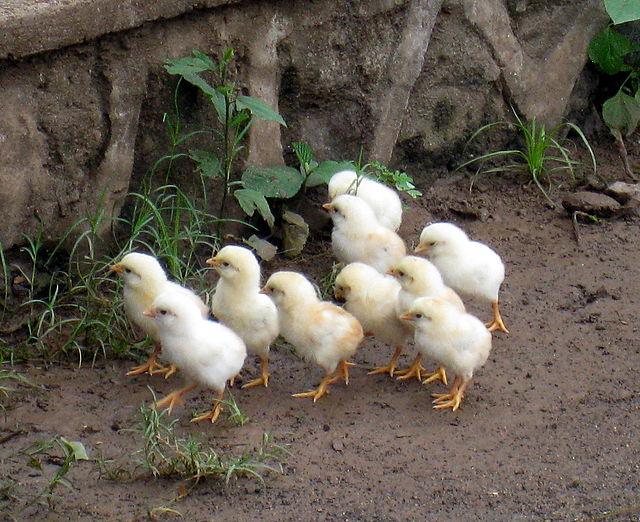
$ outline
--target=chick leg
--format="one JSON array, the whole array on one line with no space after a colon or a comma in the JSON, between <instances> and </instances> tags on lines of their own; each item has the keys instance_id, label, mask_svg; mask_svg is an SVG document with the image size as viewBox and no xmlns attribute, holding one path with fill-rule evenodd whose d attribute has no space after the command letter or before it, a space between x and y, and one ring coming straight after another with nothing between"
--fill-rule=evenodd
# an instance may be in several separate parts
<instances>
[{"instance_id":1,"label":"chick leg","mask_svg":"<svg viewBox=\"0 0 640 522\"><path fill-rule=\"evenodd\" d=\"M209 420L212 424L216 421L220 414L223 410L221 401L224 393L224 389L223 391L217 393L214 400L214 404L210 412L199 416L192 419L191 422L200 422L204 420Z\"/></svg>"},{"instance_id":2,"label":"chick leg","mask_svg":"<svg viewBox=\"0 0 640 522\"><path fill-rule=\"evenodd\" d=\"M395 372L402 377L398 377L397 380L407 380L415 376L419 381L422 381L422 372L426 370L421 364L422 354L418 353L415 358L413 362L409 368L405 370Z\"/></svg>"},{"instance_id":3,"label":"chick leg","mask_svg":"<svg viewBox=\"0 0 640 522\"><path fill-rule=\"evenodd\" d=\"M508 329L505 326L500 314L498 301L492 303L493 315L493 320L486 324L485 325L491 333L496 330L499 330L505 333L509 333Z\"/></svg>"},{"instance_id":4,"label":"chick leg","mask_svg":"<svg viewBox=\"0 0 640 522\"><path fill-rule=\"evenodd\" d=\"M264 356L260 356L261 362L261 377L260 377L249 382L242 386L242 389L251 388L257 386L262 385L266 388L268 385L270 375L268 371L268 367L269 363L268 357Z\"/></svg>"},{"instance_id":5,"label":"chick leg","mask_svg":"<svg viewBox=\"0 0 640 522\"><path fill-rule=\"evenodd\" d=\"M443 396L434 400L435 405L433 409L442 409L451 408L453 412L458 409L464 396L464 392L470 381L471 380L463 380L458 377L456 377L449 393L450 397L449 399L443 397L448 394L442 394Z\"/></svg>"},{"instance_id":6,"label":"chick leg","mask_svg":"<svg viewBox=\"0 0 640 522\"><path fill-rule=\"evenodd\" d=\"M347 386L349 383L349 367L354 366L358 366L354 363L352 363L345 360L341 360L339 364L337 373L333 378L330 383L337 382L342 376Z\"/></svg>"},{"instance_id":7,"label":"chick leg","mask_svg":"<svg viewBox=\"0 0 640 522\"><path fill-rule=\"evenodd\" d=\"M374 375L386 373L393 377L396 367L397 362L404 348L400 346L396 348L394 355L386 366L372 368L368 373L368 375Z\"/></svg>"},{"instance_id":8,"label":"chick leg","mask_svg":"<svg viewBox=\"0 0 640 522\"><path fill-rule=\"evenodd\" d=\"M196 385L192 384L183 388L170 393L165 397L161 400L157 402L153 407L156 408L162 408L169 405L169 414L171 414L174 405L183 403L181 397L184 393L186 393L196 388Z\"/></svg>"},{"instance_id":9,"label":"chick leg","mask_svg":"<svg viewBox=\"0 0 640 522\"><path fill-rule=\"evenodd\" d=\"M447 381L446 370L444 367L440 367L434 372L425 374L426 379L422 381L423 385L439 380L443 382L446 386L448 383Z\"/></svg>"},{"instance_id":10,"label":"chick leg","mask_svg":"<svg viewBox=\"0 0 640 522\"><path fill-rule=\"evenodd\" d=\"M154 370L156 371L164 368L161 365L157 363L157 358L161 350L161 344L155 344L154 351L149 358L145 363L139 366L134 367L130 371L125 374L128 376L132 376L147 373L153 376Z\"/></svg>"}]
</instances>

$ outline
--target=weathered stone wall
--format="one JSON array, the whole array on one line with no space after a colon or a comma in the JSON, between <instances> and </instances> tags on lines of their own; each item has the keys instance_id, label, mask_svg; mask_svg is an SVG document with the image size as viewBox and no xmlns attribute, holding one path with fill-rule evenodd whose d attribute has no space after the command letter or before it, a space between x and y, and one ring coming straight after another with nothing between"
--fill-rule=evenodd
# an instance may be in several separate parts
<instances>
[{"instance_id":1,"label":"weathered stone wall","mask_svg":"<svg viewBox=\"0 0 640 522\"><path fill-rule=\"evenodd\" d=\"M527 117L554 123L574 104L585 104L585 99L570 99L586 59L586 44L606 20L600 8L600 0L551 1L499 0L377 0L342 2L310 0L264 2L259 0L205 1L12 0L0 7L0 115L0 240L5 249L22 242L21 234L33 235L42 227L46 237L57 238L73 223L103 206L108 215L118 215L127 190L168 149L161 115L171 107L174 81L162 68L164 60L188 55L194 48L214 56L229 45L236 49L233 76L245 91L268 102L284 115L289 127L281 131L275 124L255 125L250 136L247 162L264 165L282 163L291 141L300 140L311 144L320 159L355 159L362 146L370 158L401 165L417 177L448 162L477 126L508 116L511 104ZM182 117L191 123L211 118L205 103L194 94Z\"/></svg>"}]
</instances>

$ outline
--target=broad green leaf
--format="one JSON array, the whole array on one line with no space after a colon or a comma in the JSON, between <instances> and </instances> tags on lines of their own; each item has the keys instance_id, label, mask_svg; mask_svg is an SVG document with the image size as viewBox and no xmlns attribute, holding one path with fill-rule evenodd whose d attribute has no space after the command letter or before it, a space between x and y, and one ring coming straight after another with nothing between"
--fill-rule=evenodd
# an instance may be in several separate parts
<instances>
[{"instance_id":1,"label":"broad green leaf","mask_svg":"<svg viewBox=\"0 0 640 522\"><path fill-rule=\"evenodd\" d=\"M306 187L312 187L320 185L324 183L327 184L333 175L343 170L354 170L354 165L350 162L345 162L325 161L318 164L316 168L312 172L307 179Z\"/></svg>"},{"instance_id":2,"label":"broad green leaf","mask_svg":"<svg viewBox=\"0 0 640 522\"><path fill-rule=\"evenodd\" d=\"M182 74L182 77L187 81L197 87L206 94L211 97L215 95L217 91L207 82L202 78L196 74Z\"/></svg>"},{"instance_id":3,"label":"broad green leaf","mask_svg":"<svg viewBox=\"0 0 640 522\"><path fill-rule=\"evenodd\" d=\"M624 63L623 57L634 51L635 48L627 38L610 27L609 26L593 38L590 43L588 52L590 59L600 67L606 74L617 74L618 72L627 71L631 69L628 65Z\"/></svg>"},{"instance_id":4,"label":"broad green leaf","mask_svg":"<svg viewBox=\"0 0 640 522\"><path fill-rule=\"evenodd\" d=\"M203 64L206 66L208 70L212 71L217 71L218 67L215 61L207 55L197 50L192 50L193 56L199 60Z\"/></svg>"},{"instance_id":5,"label":"broad green leaf","mask_svg":"<svg viewBox=\"0 0 640 522\"><path fill-rule=\"evenodd\" d=\"M244 171L241 179L246 188L255 190L266 197L281 198L290 198L297 194L301 187L303 182L302 177L298 170L290 167L283 166L281 167L273 167L263 168L249 167Z\"/></svg>"},{"instance_id":6,"label":"broad green leaf","mask_svg":"<svg viewBox=\"0 0 640 522\"><path fill-rule=\"evenodd\" d=\"M254 215L255 210L257 210L270 227L273 227L275 219L263 194L257 191L247 188L235 190L234 194L243 211L250 217Z\"/></svg>"},{"instance_id":7,"label":"broad green leaf","mask_svg":"<svg viewBox=\"0 0 640 522\"><path fill-rule=\"evenodd\" d=\"M605 9L615 24L623 23L640 19L640 2L637 0L605 0Z\"/></svg>"},{"instance_id":8,"label":"broad green leaf","mask_svg":"<svg viewBox=\"0 0 640 522\"><path fill-rule=\"evenodd\" d=\"M607 100L603 105L603 118L607 126L615 130L624 130L627 135L631 134L636 128L640 119L640 100L636 97L632 97L620 91L615 96Z\"/></svg>"},{"instance_id":9,"label":"broad green leaf","mask_svg":"<svg viewBox=\"0 0 640 522\"><path fill-rule=\"evenodd\" d=\"M196 74L208 70L208 65L200 59L195 57L186 57L181 59L171 60L165 60L165 68L169 74L182 76Z\"/></svg>"},{"instance_id":10,"label":"broad green leaf","mask_svg":"<svg viewBox=\"0 0 640 522\"><path fill-rule=\"evenodd\" d=\"M69 441L63 437L60 437L61 442L66 446L68 451L72 454L75 460L88 460L88 458L85 447L81 442L77 441Z\"/></svg>"},{"instance_id":11,"label":"broad green leaf","mask_svg":"<svg viewBox=\"0 0 640 522\"><path fill-rule=\"evenodd\" d=\"M238 110L246 109L250 110L252 114L264 120L275 121L281 125L286 127L286 123L282 117L268 105L264 102L256 98L241 95L237 97L236 104Z\"/></svg>"},{"instance_id":12,"label":"broad green leaf","mask_svg":"<svg viewBox=\"0 0 640 522\"><path fill-rule=\"evenodd\" d=\"M200 150L189 150L189 157L197 164L197 168L204 177L215 178L221 175L222 171L220 161L216 155L210 151Z\"/></svg>"},{"instance_id":13,"label":"broad green leaf","mask_svg":"<svg viewBox=\"0 0 640 522\"><path fill-rule=\"evenodd\" d=\"M217 113L219 122L224 124L226 116L226 99L223 93L216 89L209 97Z\"/></svg>"},{"instance_id":14,"label":"broad green leaf","mask_svg":"<svg viewBox=\"0 0 640 522\"><path fill-rule=\"evenodd\" d=\"M300 142L293 142L292 147L296 155L298 160L301 165L305 166L309 165L313 158L313 150L308 144Z\"/></svg>"}]
</instances>

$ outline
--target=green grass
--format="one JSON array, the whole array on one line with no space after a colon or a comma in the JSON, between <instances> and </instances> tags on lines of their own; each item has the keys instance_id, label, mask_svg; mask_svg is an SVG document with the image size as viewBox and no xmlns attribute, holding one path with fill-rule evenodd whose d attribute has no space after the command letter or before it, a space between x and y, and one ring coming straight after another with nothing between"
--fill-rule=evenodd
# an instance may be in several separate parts
<instances>
[{"instance_id":1,"label":"green grass","mask_svg":"<svg viewBox=\"0 0 640 522\"><path fill-rule=\"evenodd\" d=\"M556 206L555 202L550 198L548 191L552 185L552 176L558 172L568 174L573 182L577 181L576 170L582 163L572 159L569 146L572 142L568 139L559 137L560 132L564 129L572 130L577 134L589 154L592 170L596 174L596 160L592 149L586 137L580 128L571 122L562 122L548 132L543 124L537 124L535 119L530 122L524 122L514 110L515 122L501 121L482 126L471 135L468 144L481 134L497 126L505 126L518 132L522 142L522 148L493 151L471 159L458 166L457 170L480 163L477 174L486 174L513 171L524 171L529 175L530 179L539 189L552 206ZM512 162L488 168L483 168L484 164L496 160L507 160Z\"/></svg>"}]
</instances>

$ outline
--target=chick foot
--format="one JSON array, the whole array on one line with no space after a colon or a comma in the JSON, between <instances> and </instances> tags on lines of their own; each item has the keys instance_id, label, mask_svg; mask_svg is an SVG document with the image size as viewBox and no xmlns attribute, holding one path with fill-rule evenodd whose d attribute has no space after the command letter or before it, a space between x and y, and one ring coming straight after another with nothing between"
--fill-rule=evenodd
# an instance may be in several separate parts
<instances>
[{"instance_id":1,"label":"chick foot","mask_svg":"<svg viewBox=\"0 0 640 522\"><path fill-rule=\"evenodd\" d=\"M426 379L422 381L423 385L439 380L446 385L448 384L447 380L446 371L444 367L440 367L434 372L425 374Z\"/></svg>"},{"instance_id":2,"label":"chick foot","mask_svg":"<svg viewBox=\"0 0 640 522\"><path fill-rule=\"evenodd\" d=\"M397 347L395 352L393 356L389 362L386 366L372 368L368 373L368 375L375 375L387 373L393 378L397 363L403 349L402 347Z\"/></svg>"},{"instance_id":3,"label":"chick foot","mask_svg":"<svg viewBox=\"0 0 640 522\"><path fill-rule=\"evenodd\" d=\"M452 411L456 411L459 407L464 396L464 392L469 382L470 381L463 381L457 377L456 377L449 392L445 394L431 394L435 397L434 404L434 409L444 409L451 408Z\"/></svg>"},{"instance_id":4,"label":"chick foot","mask_svg":"<svg viewBox=\"0 0 640 522\"><path fill-rule=\"evenodd\" d=\"M493 318L490 322L485 324L489 331L491 332L499 330L505 333L509 333L509 332L504 323L501 317L499 309L499 304L497 301L492 303L493 314Z\"/></svg>"},{"instance_id":5,"label":"chick foot","mask_svg":"<svg viewBox=\"0 0 640 522\"><path fill-rule=\"evenodd\" d=\"M152 375L155 373L161 373L165 368L157 362L158 353L156 350L149 358L146 363L139 366L133 367L130 371L126 373L126 376L131 376L138 375L146 373Z\"/></svg>"},{"instance_id":6,"label":"chick foot","mask_svg":"<svg viewBox=\"0 0 640 522\"><path fill-rule=\"evenodd\" d=\"M199 416L192 419L191 422L200 422L205 420L209 420L212 424L216 422L220 414L223 410L221 401L224 392L219 392L216 396L213 407L210 412Z\"/></svg>"},{"instance_id":7,"label":"chick foot","mask_svg":"<svg viewBox=\"0 0 640 522\"><path fill-rule=\"evenodd\" d=\"M337 369L333 374L326 374L317 389L292 395L292 397L299 398L313 397L314 404L316 402L325 395L329 394L328 386L344 378L345 384L349 385L349 366L356 366L356 364L341 360Z\"/></svg>"},{"instance_id":8,"label":"chick foot","mask_svg":"<svg viewBox=\"0 0 640 522\"><path fill-rule=\"evenodd\" d=\"M174 364L172 363L167 367L161 368L153 373L164 374L164 378L167 379L172 375L177 372L179 368Z\"/></svg>"},{"instance_id":9,"label":"chick foot","mask_svg":"<svg viewBox=\"0 0 640 522\"><path fill-rule=\"evenodd\" d=\"M415 377L422 383L422 372L427 370L421 365L422 354L418 353L415 358L413 362L409 368L405 370L400 370L395 373L401 376L396 378L403 381Z\"/></svg>"},{"instance_id":10,"label":"chick foot","mask_svg":"<svg viewBox=\"0 0 640 522\"><path fill-rule=\"evenodd\" d=\"M268 369L268 364L269 362L267 357L261 357L262 364L261 371L261 377L248 382L241 387L243 389L251 388L256 386L263 385L267 389L270 376Z\"/></svg>"},{"instance_id":11,"label":"chick foot","mask_svg":"<svg viewBox=\"0 0 640 522\"><path fill-rule=\"evenodd\" d=\"M177 404L182 404L183 402L181 398L182 395L194 389L197 385L188 385L188 386L170 393L160 401L156 402L153 408L162 408L168 406L169 408L169 414L171 414L174 406Z\"/></svg>"}]
</instances>

